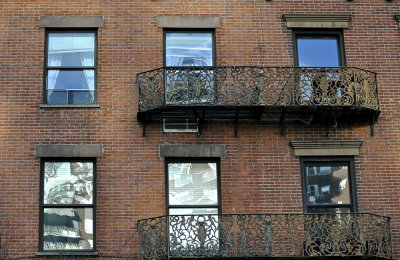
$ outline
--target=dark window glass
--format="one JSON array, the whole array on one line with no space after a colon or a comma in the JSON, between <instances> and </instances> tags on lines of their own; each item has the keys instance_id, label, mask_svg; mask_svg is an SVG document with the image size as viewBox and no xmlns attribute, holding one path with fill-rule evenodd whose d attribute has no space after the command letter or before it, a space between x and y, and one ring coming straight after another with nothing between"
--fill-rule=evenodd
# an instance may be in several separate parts
<instances>
[{"instance_id":1,"label":"dark window glass","mask_svg":"<svg viewBox=\"0 0 400 260\"><path fill-rule=\"evenodd\" d=\"M344 50L343 35L341 31L305 31L295 30L293 33L295 55L295 65L302 67L338 67L345 66L344 55Z\"/></svg>"},{"instance_id":2,"label":"dark window glass","mask_svg":"<svg viewBox=\"0 0 400 260\"><path fill-rule=\"evenodd\" d=\"M212 214L218 214L219 208L218 167L218 162L214 161L204 162L191 162L169 161L167 164L168 186L168 213L172 215Z\"/></svg>"},{"instance_id":3,"label":"dark window glass","mask_svg":"<svg viewBox=\"0 0 400 260\"><path fill-rule=\"evenodd\" d=\"M353 169L351 160L347 161L304 161L302 163L303 167L304 193L306 212L317 212L321 213L336 212L349 212L355 210L354 197L352 170Z\"/></svg>"},{"instance_id":4,"label":"dark window glass","mask_svg":"<svg viewBox=\"0 0 400 260\"><path fill-rule=\"evenodd\" d=\"M47 32L47 39L46 84L46 102L49 104L91 104L95 103L95 88L96 36L96 32Z\"/></svg>"},{"instance_id":5,"label":"dark window glass","mask_svg":"<svg viewBox=\"0 0 400 260\"><path fill-rule=\"evenodd\" d=\"M94 250L94 173L94 161L44 161L42 164L42 196L41 205L42 211L41 230L41 248L45 251L65 251Z\"/></svg>"}]
</instances>

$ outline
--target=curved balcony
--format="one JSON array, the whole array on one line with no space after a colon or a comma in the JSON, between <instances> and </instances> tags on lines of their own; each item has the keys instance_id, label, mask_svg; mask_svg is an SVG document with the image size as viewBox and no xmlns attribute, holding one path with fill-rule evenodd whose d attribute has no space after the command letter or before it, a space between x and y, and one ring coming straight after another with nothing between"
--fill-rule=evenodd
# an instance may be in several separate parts
<instances>
[{"instance_id":1,"label":"curved balcony","mask_svg":"<svg viewBox=\"0 0 400 260\"><path fill-rule=\"evenodd\" d=\"M184 258L252 258L258 257L267 258L291 259L298 258L302 259L320 257L327 259L336 259L340 257L351 257L363 259L391 259L393 254L390 224L390 218L378 215L359 213L343 213L339 214L239 214L176 216L165 216L141 220L138 223L140 259L145 260L152 260Z\"/></svg>"},{"instance_id":2,"label":"curved balcony","mask_svg":"<svg viewBox=\"0 0 400 260\"><path fill-rule=\"evenodd\" d=\"M379 114L379 104L376 77L375 73L360 69L347 67L333 68L271 67L165 67L137 74L137 78L139 90L139 103L138 120L143 122L150 121L156 121L166 118L189 118L203 120L255 120L263 122L300 121L308 124L314 122L326 122L326 118L331 118L336 122L368 122L375 121Z\"/></svg>"}]
</instances>

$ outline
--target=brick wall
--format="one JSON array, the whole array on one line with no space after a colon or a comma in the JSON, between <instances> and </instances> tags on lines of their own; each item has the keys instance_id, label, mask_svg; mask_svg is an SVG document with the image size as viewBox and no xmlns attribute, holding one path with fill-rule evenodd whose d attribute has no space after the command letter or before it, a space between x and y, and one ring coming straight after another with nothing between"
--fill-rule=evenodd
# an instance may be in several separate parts
<instances>
[{"instance_id":1,"label":"brick wall","mask_svg":"<svg viewBox=\"0 0 400 260\"><path fill-rule=\"evenodd\" d=\"M209 1L172 0L164 1L151 0L137 1L76 0L62 1L10 1L0 1L0 222L5 224L10 257L33 257L38 250L39 223L40 158L34 156L34 144L104 144L104 156L97 160L97 250L101 256L114 256L133 233L132 239L121 250L120 255L138 255L136 220L165 214L165 179L164 158L159 157L159 144L169 143L192 144L226 144L227 156L221 160L222 213L303 212L300 164L289 145L289 140L363 140L360 155L355 157L357 190L359 211L391 216L395 259L400 259L400 163L398 159L400 152L400 30L394 16L400 8L399 1L369 0L357 1L331 0L317 1L311 0L271 1L249 0ZM136 120L137 106L136 73L163 66L163 30L157 27L157 15L209 15L222 17L222 27L216 29L217 64L224 66L242 65L257 66L293 66L292 31L286 28L282 15L291 13L352 13L350 28L344 30L346 65L377 72L381 110L381 114L372 137L368 125L341 125L331 129L327 139L324 126L288 125L283 136L278 125L239 123L238 137L234 137L234 125L230 123L205 123L202 136L192 133L163 133L159 123L146 125L146 136L142 137L142 125ZM98 30L98 108L39 108L43 98L43 77L45 38L45 29L38 26L39 16L75 16L104 15L104 26Z\"/></svg>"}]
</instances>

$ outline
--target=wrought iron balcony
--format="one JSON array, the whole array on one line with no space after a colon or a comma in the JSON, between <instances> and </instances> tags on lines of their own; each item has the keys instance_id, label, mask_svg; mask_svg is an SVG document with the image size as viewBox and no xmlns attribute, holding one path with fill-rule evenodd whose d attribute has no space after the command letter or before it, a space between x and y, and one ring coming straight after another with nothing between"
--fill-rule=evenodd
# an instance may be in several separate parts
<instances>
[{"instance_id":1,"label":"wrought iron balcony","mask_svg":"<svg viewBox=\"0 0 400 260\"><path fill-rule=\"evenodd\" d=\"M369 122L376 119L379 114L379 104L376 77L375 73L360 69L347 67L333 68L272 67L165 67L137 74L139 92L139 105L138 120L143 122L150 121L155 121L165 118L195 118L201 120L255 120L268 122L273 121L281 122L299 120L305 122L326 121L326 117L331 117L335 120L352 122L357 121Z\"/></svg>"},{"instance_id":2,"label":"wrought iron balcony","mask_svg":"<svg viewBox=\"0 0 400 260\"><path fill-rule=\"evenodd\" d=\"M365 259L391 259L393 255L390 224L390 218L378 215L357 213L344 213L340 214L238 214L179 216L163 216L138 221L140 260L154 260L178 258L224 258L273 257L302 258L325 257L334 259L347 256L358 257Z\"/></svg>"}]
</instances>

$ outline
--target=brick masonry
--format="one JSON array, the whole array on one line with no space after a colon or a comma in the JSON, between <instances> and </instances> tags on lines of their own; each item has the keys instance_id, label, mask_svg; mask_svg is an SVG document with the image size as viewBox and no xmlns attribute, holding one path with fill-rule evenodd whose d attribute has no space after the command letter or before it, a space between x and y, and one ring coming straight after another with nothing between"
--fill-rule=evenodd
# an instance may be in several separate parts
<instances>
[{"instance_id":1,"label":"brick masonry","mask_svg":"<svg viewBox=\"0 0 400 260\"><path fill-rule=\"evenodd\" d=\"M159 154L159 144L225 144L226 157L221 159L222 212L229 213L303 212L302 201L300 162L289 145L289 141L337 140L362 141L360 155L355 157L356 179L359 211L392 216L393 243L395 247L395 259L400 259L400 55L400 28L394 17L400 10L400 1L368 0L356 1L334 0L317 1L313 0L231 0L227 1L157 0L130 1L122 0L73 0L57 1L49 0L23 1L1 0L0 5L0 222L5 224L5 231L10 257L26 258L36 256L39 240L39 212L40 158L34 156L35 144L104 144L104 155L97 160L97 250L100 256L115 255L129 237L134 234L119 254L128 256L138 254L136 224L139 219L165 214L165 178L164 159ZM194 133L163 133L160 123L149 124L146 129L146 137L142 137L142 126L136 119L138 93L136 82L137 73L163 66L163 29L158 27L157 16L221 16L222 27L216 29L217 64L223 66L243 65L256 66L293 66L292 31L286 27L281 15L293 13L352 13L349 28L344 30L346 65L377 72L381 110L373 138L367 125L341 125L330 130L329 138L325 137L325 126L288 125L284 135L279 135L279 126L241 123L238 128L238 137L234 137L234 126L230 123L206 123L201 137ZM39 16L104 16L104 25L98 31L98 108L39 108L43 98L43 77L45 38L45 28L39 28Z\"/></svg>"}]
</instances>

